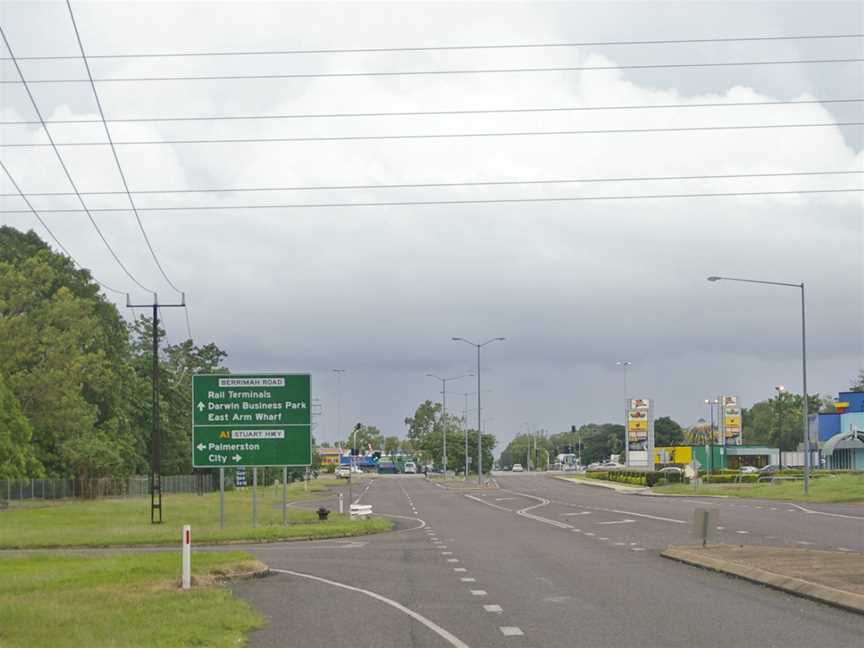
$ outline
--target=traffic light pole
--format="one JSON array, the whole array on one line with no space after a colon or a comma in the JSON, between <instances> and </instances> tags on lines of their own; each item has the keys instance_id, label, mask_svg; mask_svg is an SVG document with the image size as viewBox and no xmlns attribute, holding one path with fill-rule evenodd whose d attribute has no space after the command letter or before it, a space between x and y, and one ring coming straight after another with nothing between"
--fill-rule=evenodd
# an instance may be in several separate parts
<instances>
[{"instance_id":1,"label":"traffic light pole","mask_svg":"<svg viewBox=\"0 0 864 648\"><path fill-rule=\"evenodd\" d=\"M180 307L185 308L185 294L181 292L181 304L159 304L158 297L155 292L152 304L132 304L127 293L127 308L152 308L152 365L151 374L152 392L151 463L151 524L162 523L161 472L161 440L160 417L159 388L159 369L158 362L159 346L158 333L160 308Z\"/></svg>"}]
</instances>

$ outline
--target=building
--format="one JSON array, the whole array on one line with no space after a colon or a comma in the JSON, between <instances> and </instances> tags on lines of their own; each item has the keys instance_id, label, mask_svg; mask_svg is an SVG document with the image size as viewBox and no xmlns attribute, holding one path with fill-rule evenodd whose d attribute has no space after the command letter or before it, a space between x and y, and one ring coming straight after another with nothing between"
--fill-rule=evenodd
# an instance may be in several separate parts
<instances>
[{"instance_id":1,"label":"building","mask_svg":"<svg viewBox=\"0 0 864 648\"><path fill-rule=\"evenodd\" d=\"M833 404L833 411L821 412L811 419L811 430L815 423L815 436L826 468L835 469L864 471L864 392L840 392L837 399Z\"/></svg>"},{"instance_id":2,"label":"building","mask_svg":"<svg viewBox=\"0 0 864 648\"><path fill-rule=\"evenodd\" d=\"M744 466L751 466L760 468L766 465L779 463L780 455L780 449L756 445L745 445L702 445L655 447L654 452L654 464L656 469L668 466L687 466L694 458L703 470L716 470L727 469L738 470Z\"/></svg>"},{"instance_id":3,"label":"building","mask_svg":"<svg viewBox=\"0 0 864 648\"><path fill-rule=\"evenodd\" d=\"M331 466L338 466L340 461L341 451L339 448L331 447L318 447L318 453L320 457L322 467Z\"/></svg>"}]
</instances>

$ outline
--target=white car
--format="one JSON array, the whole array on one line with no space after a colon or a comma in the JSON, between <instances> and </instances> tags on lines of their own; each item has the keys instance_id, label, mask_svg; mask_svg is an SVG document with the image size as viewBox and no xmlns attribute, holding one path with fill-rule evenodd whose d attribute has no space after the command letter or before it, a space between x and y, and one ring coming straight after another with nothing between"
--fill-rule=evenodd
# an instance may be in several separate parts
<instances>
[{"instance_id":1,"label":"white car","mask_svg":"<svg viewBox=\"0 0 864 648\"><path fill-rule=\"evenodd\" d=\"M336 478L343 478L348 479L350 476L350 471L349 467L341 466L336 468L335 473Z\"/></svg>"},{"instance_id":2,"label":"white car","mask_svg":"<svg viewBox=\"0 0 864 648\"><path fill-rule=\"evenodd\" d=\"M523 472L523 466L519 463L514 463L512 467L512 472Z\"/></svg>"},{"instance_id":3,"label":"white car","mask_svg":"<svg viewBox=\"0 0 864 648\"><path fill-rule=\"evenodd\" d=\"M404 465L404 474L417 474L417 469L416 464L413 462L406 462Z\"/></svg>"}]
</instances>

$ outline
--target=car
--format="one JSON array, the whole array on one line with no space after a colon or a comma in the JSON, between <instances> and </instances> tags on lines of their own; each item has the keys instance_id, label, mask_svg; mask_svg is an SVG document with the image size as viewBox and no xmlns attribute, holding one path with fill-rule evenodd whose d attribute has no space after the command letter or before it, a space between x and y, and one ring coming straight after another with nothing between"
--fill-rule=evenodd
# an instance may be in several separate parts
<instances>
[{"instance_id":1,"label":"car","mask_svg":"<svg viewBox=\"0 0 864 648\"><path fill-rule=\"evenodd\" d=\"M755 466L745 465L740 468L740 472L743 474L754 474L759 472L759 469Z\"/></svg>"},{"instance_id":2,"label":"car","mask_svg":"<svg viewBox=\"0 0 864 648\"><path fill-rule=\"evenodd\" d=\"M514 463L512 467L512 472L523 472L523 466L519 463Z\"/></svg>"},{"instance_id":3,"label":"car","mask_svg":"<svg viewBox=\"0 0 864 648\"><path fill-rule=\"evenodd\" d=\"M336 478L342 478L347 479L350 477L351 471L347 466L340 466L336 468L335 473Z\"/></svg>"},{"instance_id":4,"label":"car","mask_svg":"<svg viewBox=\"0 0 864 648\"><path fill-rule=\"evenodd\" d=\"M404 467L404 474L417 474L417 469L416 464L413 462L405 462Z\"/></svg>"},{"instance_id":5,"label":"car","mask_svg":"<svg viewBox=\"0 0 864 648\"><path fill-rule=\"evenodd\" d=\"M776 464L770 464L758 469L758 473L762 475L771 474L776 473L781 471L781 466Z\"/></svg>"}]
</instances>

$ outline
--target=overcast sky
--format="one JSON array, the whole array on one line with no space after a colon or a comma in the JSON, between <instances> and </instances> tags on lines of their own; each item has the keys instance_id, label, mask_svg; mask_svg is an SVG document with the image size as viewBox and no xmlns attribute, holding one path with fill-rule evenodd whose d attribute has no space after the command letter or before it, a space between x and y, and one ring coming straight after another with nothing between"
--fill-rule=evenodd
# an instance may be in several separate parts
<instances>
[{"instance_id":1,"label":"overcast sky","mask_svg":"<svg viewBox=\"0 0 864 648\"><path fill-rule=\"evenodd\" d=\"M864 362L864 233L862 193L415 206L141 211L142 220L168 277L186 293L196 343L215 342L229 353L229 366L236 371L310 371L323 411L316 437L333 441L359 420L399 436L419 401L439 398L440 385L425 373L453 376L475 370L473 349L449 338L508 338L483 350L483 414L501 446L527 426L561 432L571 425L622 419L624 387L618 360L630 360L629 395L656 399L657 412L689 425L705 413L705 397L738 394L745 406L771 396L777 383L801 390L799 294L793 289L704 281L712 274L807 283L809 390L829 395L847 387ZM565 3L73 3L87 54L242 51L662 40L864 32L861 2ZM119 145L120 160L131 190L291 187L832 171L864 169L862 127L315 142ZM862 63L446 75L97 83L107 118L178 117L608 106L863 98ZM94 77L296 74L449 69L625 66L667 63L864 58L864 38L718 43L215 57L94 59ZM253 138L619 129L862 121L862 102L770 106L458 115L111 124L115 140ZM861 175L402 189L329 190L137 196L138 207L497 199L861 188ZM1 3L0 21L16 57L78 54L65 3ZM77 261L103 282L147 300L111 257L83 213L44 213L44 218ZM94 217L132 274L167 302L177 299L149 256L132 212L94 212ZM2 159L25 192L70 191L52 148L3 148ZM109 147L61 147L76 184L85 192L123 190ZM47 120L98 118L90 85L84 83L33 84L34 96ZM87 77L81 61L22 61L27 80ZM36 116L21 85L4 84L2 120L32 120ZM101 124L52 126L56 141L105 142ZM0 129L4 143L47 142L38 124ZM0 222L47 236L30 213L6 214ZM33 197L38 209L78 208L75 197ZM165 309L170 340L186 337L181 310ZM90 207L129 207L125 195L85 197ZM335 368L342 368L342 433L338 434ZM477 384L468 379L449 384L453 392L475 391ZM11 62L3 61L2 79L19 80ZM1 209L22 209L20 198L2 198ZM465 398L453 394L447 402L461 413ZM7 178L0 177L1 193L15 193Z\"/></svg>"}]
</instances>

